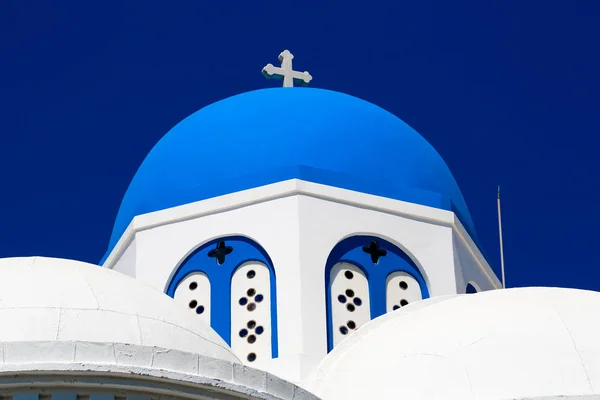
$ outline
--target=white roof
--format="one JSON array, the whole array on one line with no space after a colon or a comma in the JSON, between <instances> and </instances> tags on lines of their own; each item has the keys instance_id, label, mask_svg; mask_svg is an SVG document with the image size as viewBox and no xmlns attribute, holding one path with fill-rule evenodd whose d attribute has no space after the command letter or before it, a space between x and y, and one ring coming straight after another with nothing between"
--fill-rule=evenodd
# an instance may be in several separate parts
<instances>
[{"instance_id":1,"label":"white roof","mask_svg":"<svg viewBox=\"0 0 600 400\"><path fill-rule=\"evenodd\" d=\"M177 350L233 362L239 362L227 345L210 327L204 324L166 295L120 273L82 262L60 259L34 257L0 259L0 339L5 357L10 350L10 343L39 342L38 351L43 342L74 342L82 344L97 344L100 353L105 343L107 348L113 348L112 343ZM73 355L65 355L66 359L72 359Z\"/></svg>"},{"instance_id":2,"label":"white roof","mask_svg":"<svg viewBox=\"0 0 600 400\"><path fill-rule=\"evenodd\" d=\"M440 297L416 303L376 319L362 327L333 350L303 386L325 400L404 399L507 399L546 396L600 394L600 292L554 288L523 288L493 291L467 295Z\"/></svg>"}]
</instances>

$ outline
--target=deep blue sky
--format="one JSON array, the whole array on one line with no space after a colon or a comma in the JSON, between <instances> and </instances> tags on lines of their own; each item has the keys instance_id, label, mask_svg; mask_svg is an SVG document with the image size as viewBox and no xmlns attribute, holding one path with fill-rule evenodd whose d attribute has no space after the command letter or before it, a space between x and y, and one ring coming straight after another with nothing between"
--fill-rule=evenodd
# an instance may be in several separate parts
<instances>
[{"instance_id":1,"label":"deep blue sky","mask_svg":"<svg viewBox=\"0 0 600 400\"><path fill-rule=\"evenodd\" d=\"M180 1L176 2L126 1L118 2L2 0L0 12L0 257L38 255L72 258L97 263L105 252L118 206L132 176L151 147L176 123L207 104L244 91L274 86L279 82L265 80L259 71L286 47L295 54L295 68L312 72L313 86L341 91L368 100L396 114L428 139L446 160L463 191L485 250L495 268L499 271L496 208L496 184L502 184L507 286L550 285L600 290L599 231L600 223L599 142L600 76L600 2L596 1L341 1Z\"/></svg>"}]
</instances>

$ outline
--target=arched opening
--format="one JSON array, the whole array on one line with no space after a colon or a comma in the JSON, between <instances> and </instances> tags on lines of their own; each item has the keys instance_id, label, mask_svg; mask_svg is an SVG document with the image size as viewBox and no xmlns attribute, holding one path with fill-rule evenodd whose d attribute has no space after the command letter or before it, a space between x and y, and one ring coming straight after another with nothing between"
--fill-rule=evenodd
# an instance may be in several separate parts
<instances>
[{"instance_id":1,"label":"arched opening","mask_svg":"<svg viewBox=\"0 0 600 400\"><path fill-rule=\"evenodd\" d=\"M276 299L276 277L272 262L265 250L256 242L244 236L230 236L216 239L202 245L188 256L173 275L166 292L168 296L188 301L187 308L192 300L196 300L200 305L200 300L191 298L190 285L195 278L199 288L201 282L196 278L206 276L209 300L204 300L210 308L204 306L205 320L231 347L233 342L240 348L238 343L241 317L237 315L240 300L243 280L242 275L248 280L252 268L256 276L260 276L261 285L262 307L255 307L262 313L268 313L268 322L266 317L261 317L265 322L262 326L262 336L271 335L268 341L262 340L270 346L268 353L269 358L276 358L278 354L277 343L277 324L276 301L270 299ZM237 356L242 360L253 362L257 360L257 356L248 358L246 353Z\"/></svg>"},{"instance_id":2,"label":"arched opening","mask_svg":"<svg viewBox=\"0 0 600 400\"><path fill-rule=\"evenodd\" d=\"M478 289L476 288L474 284L470 283L468 283L466 287L465 293L468 294L473 294L478 293Z\"/></svg>"},{"instance_id":3,"label":"arched opening","mask_svg":"<svg viewBox=\"0 0 600 400\"><path fill-rule=\"evenodd\" d=\"M344 326L341 322L345 319L355 323L356 328L370 320L393 310L395 303L404 305L414 301L429 297L426 283L413 261L398 246L378 237L361 235L349 237L341 241L332 249L326 264L325 273L327 308L328 336L328 350L330 350L346 336L340 331ZM350 284L341 277L347 270L358 274L361 289L364 293L359 298L362 303L363 298L368 300L368 312L356 319L361 323L348 319L343 310L344 304L340 302L338 298L343 288L341 283ZM350 329L346 334L352 333Z\"/></svg>"}]
</instances>

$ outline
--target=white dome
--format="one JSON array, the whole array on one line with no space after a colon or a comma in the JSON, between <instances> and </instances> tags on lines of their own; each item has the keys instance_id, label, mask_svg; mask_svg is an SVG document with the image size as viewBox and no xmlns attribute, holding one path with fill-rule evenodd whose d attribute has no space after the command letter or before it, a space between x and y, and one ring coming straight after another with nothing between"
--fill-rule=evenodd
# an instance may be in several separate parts
<instances>
[{"instance_id":1,"label":"white dome","mask_svg":"<svg viewBox=\"0 0 600 400\"><path fill-rule=\"evenodd\" d=\"M82 262L60 259L34 257L0 259L0 340L6 355L7 343L56 342L68 342L106 344L121 344L161 348L180 351L239 363L227 345L210 327L204 324L164 294L120 273Z\"/></svg>"},{"instance_id":2,"label":"white dome","mask_svg":"<svg viewBox=\"0 0 600 400\"><path fill-rule=\"evenodd\" d=\"M555 288L524 288L485 292L476 294L436 298L416 303L376 319L362 327L333 350L308 380L305 387L325 400L404 399L508 399L544 396L600 394L600 293L587 291Z\"/></svg>"}]
</instances>

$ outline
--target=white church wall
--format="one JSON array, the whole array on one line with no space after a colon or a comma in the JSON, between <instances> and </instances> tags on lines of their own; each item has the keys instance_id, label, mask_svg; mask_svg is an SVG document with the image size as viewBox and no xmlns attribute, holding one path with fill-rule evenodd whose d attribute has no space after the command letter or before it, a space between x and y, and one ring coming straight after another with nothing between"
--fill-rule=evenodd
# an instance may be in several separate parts
<instances>
[{"instance_id":1,"label":"white church wall","mask_svg":"<svg viewBox=\"0 0 600 400\"><path fill-rule=\"evenodd\" d=\"M465 293L468 282L465 282L464 274L463 274L460 257L459 256L459 252L456 248L456 244L453 242L453 256L455 275L457 291L459 293ZM453 241L456 240L455 236L453 233Z\"/></svg>"},{"instance_id":2,"label":"white church wall","mask_svg":"<svg viewBox=\"0 0 600 400\"><path fill-rule=\"evenodd\" d=\"M263 247L267 252L274 264L278 291L281 295L276 298L278 315L301 316L300 303L296 300L300 297L298 281L300 269L298 251L298 212L297 199L293 197L283 197L238 208L229 208L224 212L209 213L201 218L185 219L174 223L162 225L137 232L136 237L138 252L136 274L136 278L158 290L165 291L177 267L196 249L205 243L218 238L236 235L249 237ZM279 357L301 353L297 337L302 322L298 317L279 322L278 338ZM231 330L231 336L238 334L235 322ZM247 360L247 354L236 354L243 360ZM121 263L116 263L117 270Z\"/></svg>"},{"instance_id":3,"label":"white church wall","mask_svg":"<svg viewBox=\"0 0 600 400\"><path fill-rule=\"evenodd\" d=\"M117 261L115 265L114 269L124 274L132 277L136 276L137 261L136 256L136 241L135 236L126 246L121 257Z\"/></svg>"},{"instance_id":4,"label":"white church wall","mask_svg":"<svg viewBox=\"0 0 600 400\"><path fill-rule=\"evenodd\" d=\"M315 192L310 196L302 194L298 196L300 224L300 251L304 289L302 294L303 312L302 318L306 330L302 333L303 339L304 353L313 356L312 362L316 364L327 351L327 317L325 292L313 288L325 288L324 268L330 253L337 243L348 237L360 235L368 235L382 238L400 247L414 260L427 283L431 295L456 294L452 258L451 227L441 224L445 216L449 221L452 213L418 205L421 218L417 219L414 214L401 212L410 210L415 205L402 202L345 190L316 185ZM326 192L330 189L337 195L337 199L324 199ZM437 217L438 223L434 224L422 219L426 215L433 219Z\"/></svg>"},{"instance_id":5,"label":"white church wall","mask_svg":"<svg viewBox=\"0 0 600 400\"><path fill-rule=\"evenodd\" d=\"M329 254L338 243L346 238L358 235L367 235L381 238L399 247L412 259L425 280L430 296L454 294L463 290L458 288L454 260L453 232L456 228L454 214L447 211L294 179L136 217L128 230L135 238L135 274L126 255L132 245L126 245L133 238L124 236L104 265L126 273L159 290L165 291L178 267L193 251L211 240L238 235L247 237L258 243L268 254L274 266L277 292L277 324L278 358L261 367L297 383L327 354L327 307L325 281L325 268ZM477 275L476 264L466 264L471 277ZM458 252L468 251L468 242ZM232 326L232 335L237 333Z\"/></svg>"},{"instance_id":6,"label":"white church wall","mask_svg":"<svg viewBox=\"0 0 600 400\"><path fill-rule=\"evenodd\" d=\"M457 293L466 293L466 288L469 283L476 288L478 292L483 291L497 289L501 288L501 283L479 250L472 241L457 218L452 240L453 244L453 257L455 261Z\"/></svg>"}]
</instances>

